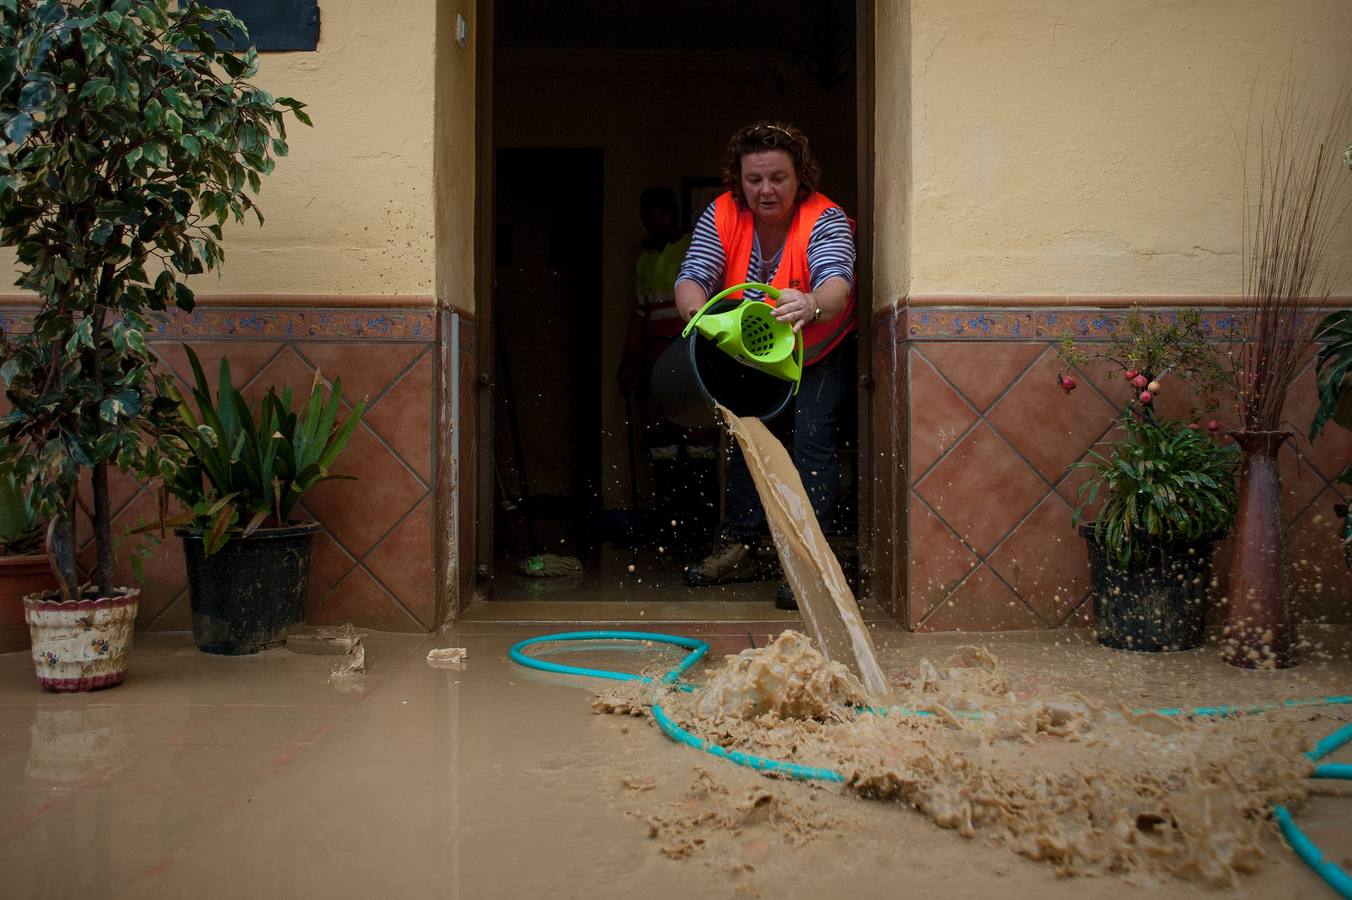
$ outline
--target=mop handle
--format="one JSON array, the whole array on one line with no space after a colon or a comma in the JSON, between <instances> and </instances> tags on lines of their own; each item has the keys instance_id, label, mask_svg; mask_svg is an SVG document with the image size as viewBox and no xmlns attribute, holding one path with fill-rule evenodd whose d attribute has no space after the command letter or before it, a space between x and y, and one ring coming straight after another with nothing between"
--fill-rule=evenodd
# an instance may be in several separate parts
<instances>
[{"instance_id":1,"label":"mop handle","mask_svg":"<svg viewBox=\"0 0 1352 900\"><path fill-rule=\"evenodd\" d=\"M780 290L768 284L753 282L745 282L727 288L711 297L689 321L681 333L683 339L689 337L697 321L717 302L733 292L750 288L761 291L772 299L776 300L780 299ZM803 365L805 348L801 329L795 335L795 350L798 360L800 372ZM794 383L794 394L798 389L798 382Z\"/></svg>"}]
</instances>

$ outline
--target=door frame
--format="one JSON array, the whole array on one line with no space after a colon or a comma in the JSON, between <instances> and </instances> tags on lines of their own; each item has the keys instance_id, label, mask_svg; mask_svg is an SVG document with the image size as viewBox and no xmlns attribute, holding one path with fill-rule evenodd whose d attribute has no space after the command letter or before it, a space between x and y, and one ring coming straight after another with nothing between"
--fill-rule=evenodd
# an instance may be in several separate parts
<instances>
[{"instance_id":1,"label":"door frame","mask_svg":"<svg viewBox=\"0 0 1352 900\"><path fill-rule=\"evenodd\" d=\"M496 296L493 229L494 201L493 78L495 59L494 0L476 0L476 42L475 82L476 102L475 267L474 287L476 328L477 451L476 534L474 557L477 594L491 597L494 551L493 537L496 508L494 473L494 383L495 361L493 333ZM871 376L873 291L873 225L876 76L875 57L876 20L873 0L855 0L856 132L857 191L855 216L857 225L856 308L859 347L857 382L857 552L859 556L859 592L866 590L873 561L872 405L874 384Z\"/></svg>"},{"instance_id":2,"label":"door frame","mask_svg":"<svg viewBox=\"0 0 1352 900\"><path fill-rule=\"evenodd\" d=\"M874 500L872 414L874 391L872 372L874 221L876 71L875 66L875 3L870 0L856 0L855 62L856 70L856 263L855 282L858 350L856 496L857 515L856 544L858 567L856 594L863 596L872 580L874 550L873 517Z\"/></svg>"},{"instance_id":3,"label":"door frame","mask_svg":"<svg viewBox=\"0 0 1352 900\"><path fill-rule=\"evenodd\" d=\"M496 490L494 478L495 453L494 378L496 367L494 324L496 294L493 226L494 208L495 158L493 134L493 78L495 55L494 0L476 0L475 119L475 185L474 288L476 323L475 337L476 381L476 455L477 461L474 559L476 594L482 597L490 596L493 573Z\"/></svg>"}]
</instances>

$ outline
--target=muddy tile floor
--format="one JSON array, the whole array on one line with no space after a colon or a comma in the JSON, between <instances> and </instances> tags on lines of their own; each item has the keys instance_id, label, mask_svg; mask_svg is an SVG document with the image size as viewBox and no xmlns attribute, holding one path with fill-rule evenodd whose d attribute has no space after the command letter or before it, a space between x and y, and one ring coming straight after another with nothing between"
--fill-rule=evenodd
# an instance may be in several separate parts
<instances>
[{"instance_id":1,"label":"muddy tile floor","mask_svg":"<svg viewBox=\"0 0 1352 900\"><path fill-rule=\"evenodd\" d=\"M333 679L334 658L275 650L249 658L200 655L187 635L140 636L126 684L97 693L59 697L38 690L25 654L0 655L0 897L645 897L893 897L900 896L1183 897L1203 891L1239 897L1327 898L1333 894L1270 835L1263 867L1231 888L1212 889L1177 879L1137 885L1112 877L1058 879L1052 869L982 838L966 839L899 805L866 801L833 788L771 780L671 743L644 719L592 714L592 685L518 668L506 658L512 642L565 627L551 621L484 621L493 618L552 619L548 605L465 621L439 636L366 635L366 674ZM1333 628L1311 635L1307 661L1296 669L1268 674L1227 668L1208 650L1166 655L1123 654L1097 647L1084 632L912 635L875 622L875 636L885 668L897 670L968 644L985 644L1031 692L1071 690L1132 706L1254 701L1342 693L1352 690L1350 634ZM712 658L760 645L791 624L762 611L734 622L679 622L666 606L636 610L631 603L621 626L700 636L712 643ZM1344 866L1352 865L1352 790L1324 781L1297 818ZM639 669L677 658L658 651L568 650L559 657L579 665ZM469 660L460 668L433 668L425 658L436 647L466 647ZM1345 708L1316 711L1331 730L1352 714ZM686 822L683 843L660 839L672 822ZM1352 761L1347 747L1333 759Z\"/></svg>"}]
</instances>

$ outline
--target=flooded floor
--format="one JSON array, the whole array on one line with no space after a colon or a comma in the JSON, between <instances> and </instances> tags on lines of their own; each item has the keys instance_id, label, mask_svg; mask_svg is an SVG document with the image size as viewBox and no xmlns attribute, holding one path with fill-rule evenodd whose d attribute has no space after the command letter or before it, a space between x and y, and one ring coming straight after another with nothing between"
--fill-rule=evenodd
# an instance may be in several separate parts
<instances>
[{"instance_id":1,"label":"flooded floor","mask_svg":"<svg viewBox=\"0 0 1352 900\"><path fill-rule=\"evenodd\" d=\"M580 627L642 628L701 637L713 644L711 659L761 645L790 625L763 602L718 604L721 615L691 604L587 604L542 602L482 605L451 631L435 636L366 635L366 674L332 680L335 658L278 650L239 659L199 654L187 636L139 636L126 684L107 691L63 697L38 690L26 654L0 655L0 893L7 897L645 897L893 897L916 890L948 897L1041 896L1046 898L1193 896L1202 886L1173 878L1143 887L1112 877L1057 879L1053 869L980 837L968 840L901 805L868 801L831 786L775 781L672 743L645 719L592 713L593 683L521 669L507 660L507 647L524 637ZM1267 673L1227 668L1210 651L1152 655L1108 651L1080 632L914 635L874 621L874 638L884 668L896 672L970 644L986 645L1025 692L1068 692L1133 706L1232 703L1347 693L1352 684L1348 630L1309 633L1308 660L1296 669ZM1218 893L1243 897L1329 897L1329 891L1270 833L1261 869ZM1319 781L1297 820L1344 867L1352 863L1352 794L1343 783ZM553 657L569 663L635 670L675 664L678 652L571 649ZM438 647L466 647L469 658L462 668L433 668L425 656ZM1352 708L1309 710L1324 733L1352 717ZM687 846L662 839L684 821ZM1329 761L1352 761L1351 747Z\"/></svg>"}]
</instances>

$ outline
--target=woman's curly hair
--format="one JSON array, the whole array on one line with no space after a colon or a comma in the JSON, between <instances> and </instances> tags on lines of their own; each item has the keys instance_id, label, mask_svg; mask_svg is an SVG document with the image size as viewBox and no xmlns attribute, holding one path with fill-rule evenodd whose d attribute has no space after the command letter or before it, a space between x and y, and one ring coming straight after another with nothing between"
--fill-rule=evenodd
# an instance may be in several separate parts
<instances>
[{"instance_id":1,"label":"woman's curly hair","mask_svg":"<svg viewBox=\"0 0 1352 900\"><path fill-rule=\"evenodd\" d=\"M801 201L816 191L821 175L820 166L812 155L806 135L794 126L771 122L761 122L740 129L732 135L724 154L721 173L724 185L731 193L740 207L747 206L741 187L742 159L745 155L776 150L787 152L793 161L799 183L797 200Z\"/></svg>"}]
</instances>

